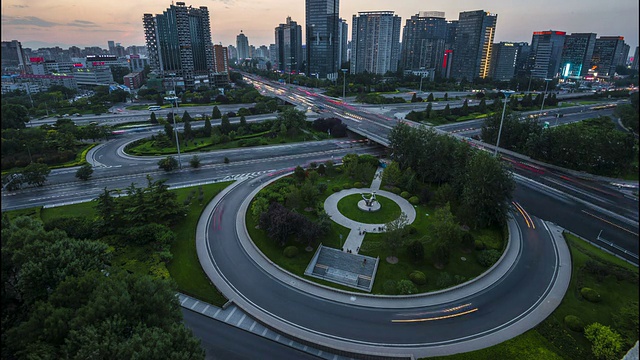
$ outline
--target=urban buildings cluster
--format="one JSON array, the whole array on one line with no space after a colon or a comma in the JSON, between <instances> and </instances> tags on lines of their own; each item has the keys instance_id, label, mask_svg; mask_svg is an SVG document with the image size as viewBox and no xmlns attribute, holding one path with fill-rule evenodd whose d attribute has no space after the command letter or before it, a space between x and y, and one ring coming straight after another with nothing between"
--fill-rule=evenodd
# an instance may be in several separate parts
<instances>
[{"instance_id":1,"label":"urban buildings cluster","mask_svg":"<svg viewBox=\"0 0 640 360\"><path fill-rule=\"evenodd\" d=\"M108 40L108 50L97 47L80 48L73 46L66 50L57 47L34 50L23 48L17 40L2 42L3 92L25 87L33 92L56 83L70 87L113 84L112 66L129 67L130 73L124 77L128 88L135 89L143 83L142 71L147 65L151 68L150 79L167 89L177 85L189 89L202 87L222 87L229 83L229 58L241 63L251 59L252 65L261 68L325 79L336 80L340 71L356 74L365 72L379 74L401 71L432 79L437 77L471 81L477 78L507 81L519 75L536 78L587 79L612 79L617 65L626 65L630 49L622 36L598 36L594 33L569 33L557 30L533 31L531 42L494 42L498 15L482 10L460 12L456 20L447 20L443 11L420 11L403 22L393 11L363 11L353 15L351 21L351 40L348 39L349 27L346 20L339 16L339 0L305 0L305 39L300 24L289 17L274 29L274 44L256 46L250 44L247 34L241 30L233 46L214 45L211 36L209 11L206 6L193 7L179 1L171 5L161 14L143 14L142 21L146 46L124 46ZM638 70L638 50L636 46L631 67Z\"/></svg>"}]
</instances>

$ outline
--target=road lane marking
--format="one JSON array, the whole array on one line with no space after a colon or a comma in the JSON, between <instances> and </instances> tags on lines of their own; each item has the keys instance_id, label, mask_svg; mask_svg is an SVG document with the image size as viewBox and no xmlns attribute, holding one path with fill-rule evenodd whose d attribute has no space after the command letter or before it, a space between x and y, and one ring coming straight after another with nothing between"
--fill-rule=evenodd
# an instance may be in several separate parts
<instances>
[{"instance_id":1,"label":"road lane marking","mask_svg":"<svg viewBox=\"0 0 640 360\"><path fill-rule=\"evenodd\" d=\"M639 236L639 234L632 231L609 221L596 215L590 213L584 210L581 211L584 212L584 213L602 221L618 228L625 231L630 233L636 236Z\"/></svg>"}]
</instances>

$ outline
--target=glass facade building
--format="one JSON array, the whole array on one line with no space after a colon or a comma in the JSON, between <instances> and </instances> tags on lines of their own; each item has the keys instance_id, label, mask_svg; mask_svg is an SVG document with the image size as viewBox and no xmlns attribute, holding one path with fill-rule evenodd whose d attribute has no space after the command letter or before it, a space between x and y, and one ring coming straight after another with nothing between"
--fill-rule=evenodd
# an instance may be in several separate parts
<instances>
[{"instance_id":1,"label":"glass facade building","mask_svg":"<svg viewBox=\"0 0 640 360\"><path fill-rule=\"evenodd\" d=\"M359 12L357 16L353 14L352 27L352 41L351 66L350 72L354 74L366 72L384 75L387 71L397 72L398 61L401 18L392 11L378 11L374 12Z\"/></svg>"},{"instance_id":2,"label":"glass facade building","mask_svg":"<svg viewBox=\"0 0 640 360\"><path fill-rule=\"evenodd\" d=\"M340 43L339 36L339 0L305 0L305 7L306 49L306 75L321 78L333 80L337 79L339 65L339 48Z\"/></svg>"},{"instance_id":3,"label":"glass facade building","mask_svg":"<svg viewBox=\"0 0 640 360\"><path fill-rule=\"evenodd\" d=\"M486 12L483 10L460 12L456 33L454 55L451 77L459 80L464 79L471 81L476 78L487 78L490 72L491 54L497 20L497 15Z\"/></svg>"}]
</instances>

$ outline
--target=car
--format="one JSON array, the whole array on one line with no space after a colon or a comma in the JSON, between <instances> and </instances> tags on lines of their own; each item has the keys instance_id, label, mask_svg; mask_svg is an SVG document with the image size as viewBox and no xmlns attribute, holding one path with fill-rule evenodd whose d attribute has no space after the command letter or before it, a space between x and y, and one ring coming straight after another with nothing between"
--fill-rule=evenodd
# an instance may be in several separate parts
<instances>
[{"instance_id":1,"label":"car","mask_svg":"<svg viewBox=\"0 0 640 360\"><path fill-rule=\"evenodd\" d=\"M64 114L63 117L68 117L71 115L68 114Z\"/></svg>"},{"instance_id":2,"label":"car","mask_svg":"<svg viewBox=\"0 0 640 360\"><path fill-rule=\"evenodd\" d=\"M81 117L83 115L79 113L75 113L74 116L79 117Z\"/></svg>"}]
</instances>

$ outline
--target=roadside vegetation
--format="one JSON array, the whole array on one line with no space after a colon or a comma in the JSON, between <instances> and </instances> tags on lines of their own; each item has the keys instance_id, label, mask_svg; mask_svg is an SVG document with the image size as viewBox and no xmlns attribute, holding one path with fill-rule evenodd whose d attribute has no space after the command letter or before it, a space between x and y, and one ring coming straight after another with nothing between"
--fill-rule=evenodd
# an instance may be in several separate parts
<instances>
[{"instance_id":1,"label":"roadside vegetation","mask_svg":"<svg viewBox=\"0 0 640 360\"><path fill-rule=\"evenodd\" d=\"M564 233L572 255L572 275L569 287L561 304L551 315L535 328L515 338L495 346L486 349L450 356L429 358L448 360L486 360L516 358L526 360L550 359L587 360L595 359L620 359L638 340L638 268L631 265L589 244L573 235Z\"/></svg>"}]
</instances>

